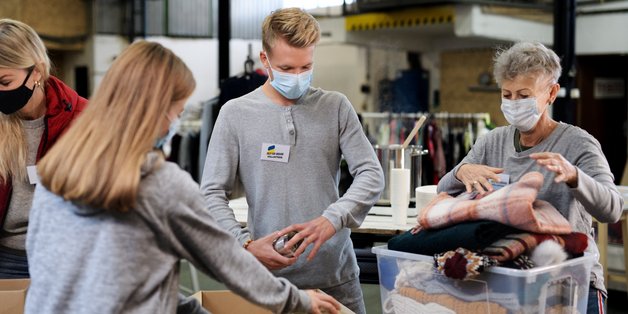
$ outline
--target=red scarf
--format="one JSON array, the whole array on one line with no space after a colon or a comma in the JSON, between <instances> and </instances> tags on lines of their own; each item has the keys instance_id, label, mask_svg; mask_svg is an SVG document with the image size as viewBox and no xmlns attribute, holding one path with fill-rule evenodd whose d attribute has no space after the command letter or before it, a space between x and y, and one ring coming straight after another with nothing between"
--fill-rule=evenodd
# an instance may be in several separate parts
<instances>
[{"instance_id":1,"label":"red scarf","mask_svg":"<svg viewBox=\"0 0 628 314\"><path fill-rule=\"evenodd\" d=\"M81 113L87 104L87 100L78 95L76 92L55 77L51 76L46 83L45 90L47 111L44 120L45 127L38 150L36 160L39 161L58 139L76 116ZM4 184L0 184L0 227L3 226L10 202L12 191L12 186L11 177Z\"/></svg>"}]
</instances>

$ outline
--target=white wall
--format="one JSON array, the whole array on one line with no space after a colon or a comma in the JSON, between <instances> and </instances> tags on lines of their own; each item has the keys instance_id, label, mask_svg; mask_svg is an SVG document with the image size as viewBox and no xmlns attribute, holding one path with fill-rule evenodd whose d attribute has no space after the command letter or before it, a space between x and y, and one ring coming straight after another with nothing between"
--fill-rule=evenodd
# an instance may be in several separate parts
<instances>
[{"instance_id":1,"label":"white wall","mask_svg":"<svg viewBox=\"0 0 628 314\"><path fill-rule=\"evenodd\" d=\"M615 13L588 15L581 15L576 18L576 28L575 49L576 55L609 54L624 54L628 53L628 36L625 35L628 28L628 13L623 12L621 13Z\"/></svg>"},{"instance_id":2,"label":"white wall","mask_svg":"<svg viewBox=\"0 0 628 314\"><path fill-rule=\"evenodd\" d=\"M377 82L384 78L394 79L399 70L407 68L405 52L392 48L371 48L356 45L322 41L315 51L314 74L312 85L328 90L338 91L346 95L358 112L375 111L377 100ZM190 98L189 103L198 103L219 95L218 70L218 43L216 39L202 39L151 37L146 40L158 42L172 50L183 60L192 71L197 83L197 88ZM63 69L59 69L69 86L74 86L74 66L87 65L90 71L90 89L91 95L118 54L128 46L127 38L121 36L111 35L95 35L89 41L84 52L69 52L64 55ZM261 40L248 40L232 39L230 45L230 75L236 75L243 72L245 59L249 53L247 45L251 44L251 53L256 69L263 68L258 58L262 47ZM424 66L436 77L439 64L437 54L426 54L423 58ZM361 84L371 84L371 95L364 95L360 90ZM371 79L367 81L366 74L370 66ZM430 85L435 86L439 80L432 79ZM367 55L370 48L370 57Z\"/></svg>"},{"instance_id":3,"label":"white wall","mask_svg":"<svg viewBox=\"0 0 628 314\"><path fill-rule=\"evenodd\" d=\"M193 73L196 83L196 89L189 99L189 103L196 103L207 100L218 95L218 42L214 39L199 39L179 38L157 37L149 37L147 40L158 42L170 49L183 60Z\"/></svg>"},{"instance_id":4,"label":"white wall","mask_svg":"<svg viewBox=\"0 0 628 314\"><path fill-rule=\"evenodd\" d=\"M72 51L64 52L63 55L62 64L55 64L55 75L61 78L69 87L76 88L75 68L79 66L86 66L90 72L93 72L93 58L94 42L93 37L90 37L86 43L83 51ZM89 91L92 92L93 74L89 72L90 82Z\"/></svg>"},{"instance_id":5,"label":"white wall","mask_svg":"<svg viewBox=\"0 0 628 314\"><path fill-rule=\"evenodd\" d=\"M129 44L125 37L114 35L95 35L93 38L93 50L91 74L92 78L90 82L92 94L115 59Z\"/></svg>"},{"instance_id":6,"label":"white wall","mask_svg":"<svg viewBox=\"0 0 628 314\"><path fill-rule=\"evenodd\" d=\"M345 94L358 112L367 110L368 99L360 91L360 87L363 83L367 83L366 76L367 69L366 62L366 49L357 46L342 44L327 44L321 43L316 49L315 54L312 85L318 87L328 90L338 91Z\"/></svg>"},{"instance_id":7,"label":"white wall","mask_svg":"<svg viewBox=\"0 0 628 314\"><path fill-rule=\"evenodd\" d=\"M111 65L115 57L124 49L129 45L124 37L113 35L96 35L88 38L84 50L63 52L62 59L62 64L57 65L56 72L57 76L61 77L66 84L74 89L76 85L74 68L78 66L88 66L88 74L90 79L89 94L92 95L105 73Z\"/></svg>"},{"instance_id":8,"label":"white wall","mask_svg":"<svg viewBox=\"0 0 628 314\"><path fill-rule=\"evenodd\" d=\"M364 98L360 91L360 85L365 81L366 65L365 49L356 46L339 44L322 44L317 47L315 54L313 86L341 92L347 96L357 110L360 110L360 105L364 103ZM204 101L219 94L218 75L218 44L216 39L188 39L157 37L153 37L148 40L156 41L173 50L193 71L197 84L197 89L191 97L190 102ZM230 75L236 75L244 71L244 63L249 52L247 45L251 44L251 54L255 64L254 69L262 68L259 56L262 47L261 40L250 40L232 39L230 43Z\"/></svg>"}]
</instances>

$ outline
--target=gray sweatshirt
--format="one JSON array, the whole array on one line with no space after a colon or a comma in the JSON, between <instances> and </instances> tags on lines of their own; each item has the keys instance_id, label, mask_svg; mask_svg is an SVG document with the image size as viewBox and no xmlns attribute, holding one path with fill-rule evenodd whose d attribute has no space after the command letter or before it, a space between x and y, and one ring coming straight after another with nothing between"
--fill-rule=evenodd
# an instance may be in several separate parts
<instances>
[{"instance_id":1,"label":"gray sweatshirt","mask_svg":"<svg viewBox=\"0 0 628 314\"><path fill-rule=\"evenodd\" d=\"M188 174L170 162L160 163L156 153L150 153L143 170L137 206L126 213L110 212L69 202L40 185L36 188L26 243L32 281L28 291L25 313L175 313L178 299L179 260L185 258L202 271L225 283L230 289L251 301L277 312L307 311L310 306L309 296L284 279L276 278L236 241L216 223L207 210L197 185Z\"/></svg>"},{"instance_id":2,"label":"gray sweatshirt","mask_svg":"<svg viewBox=\"0 0 628 314\"><path fill-rule=\"evenodd\" d=\"M593 238L592 216L602 222L615 222L619 220L623 207L623 200L614 183L614 178L598 141L588 133L580 128L560 122L553 132L539 144L523 152L516 153L514 143L514 126L498 127L476 141L468 155L456 167L442 178L438 185L438 192L444 191L450 194L457 194L465 190L465 185L454 176L462 164L479 164L503 168L505 173L510 175L510 183L518 181L526 172L539 171L544 175L545 180L537 198L550 202L570 223L575 231L587 234L589 239L586 254L600 254ZM530 153L549 152L559 153L578 169L578 184L576 188L571 188L564 183L554 184L555 174L536 164L535 160L529 158ZM605 291L602 268L598 261L593 267L591 280L596 288Z\"/></svg>"},{"instance_id":3,"label":"gray sweatshirt","mask_svg":"<svg viewBox=\"0 0 628 314\"><path fill-rule=\"evenodd\" d=\"M24 180L13 180L13 189L10 202L4 224L0 232L0 246L23 252L25 249L25 242L30 210L35 186L28 179ZM36 164L36 159L39 146L45 127L44 116L34 120L22 120L22 124L27 146L27 166L32 166Z\"/></svg>"},{"instance_id":4,"label":"gray sweatshirt","mask_svg":"<svg viewBox=\"0 0 628 314\"><path fill-rule=\"evenodd\" d=\"M236 236L242 244L249 238L258 239L292 224L307 222L322 215L332 223L337 233L325 243L311 262L305 262L311 245L295 264L273 273L288 279L301 288L329 288L356 278L359 272L350 238L350 228L359 227L372 206L378 199L384 187L383 173L373 149L366 137L355 112L347 98L339 93L312 88L293 105L284 107L274 103L259 88L244 96L230 101L221 108L210 142L201 187L211 213L222 226ZM249 207L247 228L241 228L228 204L228 199L234 188L237 180L241 180ZM338 199L339 166L342 154L345 158L354 181L344 196Z\"/></svg>"}]
</instances>

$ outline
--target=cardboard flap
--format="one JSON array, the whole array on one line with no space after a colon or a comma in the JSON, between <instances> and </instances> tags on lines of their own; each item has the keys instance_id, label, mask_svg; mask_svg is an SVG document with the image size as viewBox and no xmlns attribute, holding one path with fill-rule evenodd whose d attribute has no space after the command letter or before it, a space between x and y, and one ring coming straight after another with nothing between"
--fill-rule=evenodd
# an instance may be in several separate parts
<instances>
[{"instance_id":1,"label":"cardboard flap","mask_svg":"<svg viewBox=\"0 0 628 314\"><path fill-rule=\"evenodd\" d=\"M195 298L201 303L202 307L208 310L213 314L241 313L252 314L262 314L273 313L265 309L252 303L228 290L218 290L216 291L199 291L192 295ZM355 313L341 304L340 314L353 314ZM323 293L320 289L316 291Z\"/></svg>"},{"instance_id":2,"label":"cardboard flap","mask_svg":"<svg viewBox=\"0 0 628 314\"><path fill-rule=\"evenodd\" d=\"M270 314L271 312L250 302L243 298L227 290L222 290L220 291L202 291L198 292L193 295L197 300L199 300L202 306L214 314L240 313L253 314Z\"/></svg>"},{"instance_id":3,"label":"cardboard flap","mask_svg":"<svg viewBox=\"0 0 628 314\"><path fill-rule=\"evenodd\" d=\"M0 314L21 314L24 310L24 304L26 296L26 292L30 282L30 279L4 279L0 281Z\"/></svg>"}]
</instances>

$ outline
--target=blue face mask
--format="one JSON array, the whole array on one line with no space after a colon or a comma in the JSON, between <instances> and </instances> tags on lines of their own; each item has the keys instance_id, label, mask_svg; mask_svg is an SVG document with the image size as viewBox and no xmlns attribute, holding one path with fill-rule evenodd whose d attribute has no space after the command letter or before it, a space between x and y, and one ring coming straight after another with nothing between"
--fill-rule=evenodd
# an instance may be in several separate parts
<instances>
[{"instance_id":1,"label":"blue face mask","mask_svg":"<svg viewBox=\"0 0 628 314\"><path fill-rule=\"evenodd\" d=\"M172 121L169 127L168 133L162 137L158 138L155 143L154 147L160 149L173 138L180 125L180 120L181 119L177 118L173 121Z\"/></svg>"},{"instance_id":2,"label":"blue face mask","mask_svg":"<svg viewBox=\"0 0 628 314\"><path fill-rule=\"evenodd\" d=\"M536 98L532 97L524 99L512 100L502 98L501 109L507 121L522 132L526 132L534 128L541 115L538 111Z\"/></svg>"},{"instance_id":3,"label":"blue face mask","mask_svg":"<svg viewBox=\"0 0 628 314\"><path fill-rule=\"evenodd\" d=\"M273 77L271 84L281 95L288 99L298 99L307 91L310 85L313 73L313 69L297 74L287 73L278 71L273 69L269 61L268 60Z\"/></svg>"}]
</instances>

